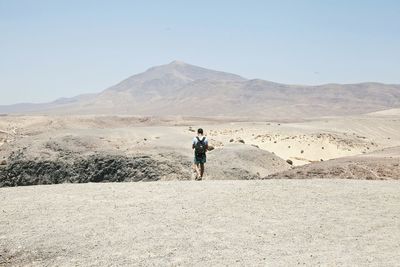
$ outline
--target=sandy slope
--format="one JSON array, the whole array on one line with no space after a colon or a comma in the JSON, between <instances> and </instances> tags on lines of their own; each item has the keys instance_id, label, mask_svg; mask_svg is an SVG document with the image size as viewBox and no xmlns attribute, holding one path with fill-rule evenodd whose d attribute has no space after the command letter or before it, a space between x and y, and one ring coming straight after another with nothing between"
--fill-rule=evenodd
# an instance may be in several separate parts
<instances>
[{"instance_id":1,"label":"sandy slope","mask_svg":"<svg viewBox=\"0 0 400 267\"><path fill-rule=\"evenodd\" d=\"M371 116L398 116L396 117L400 116L400 108L396 108L392 109L389 109L375 112L371 113L368 114Z\"/></svg>"},{"instance_id":2,"label":"sandy slope","mask_svg":"<svg viewBox=\"0 0 400 267\"><path fill-rule=\"evenodd\" d=\"M212 265L241 266L292 266L297 265L320 266L396 266L400 261L400 219L399 215L400 197L400 183L395 181L302 180L271 180L267 181L223 181L90 184L38 186L0 189L0 265L59 266L208 266Z\"/></svg>"},{"instance_id":3,"label":"sandy slope","mask_svg":"<svg viewBox=\"0 0 400 267\"><path fill-rule=\"evenodd\" d=\"M396 116L370 116L324 118L301 122L244 122L237 119L209 118L153 117L115 116L5 116L0 118L0 142L5 142L0 148L0 164L5 158L7 165L0 165L0 185L28 185L32 179L38 179L39 183L53 183L53 177L41 177L58 170L65 174L59 182L67 181L76 182L82 175L83 167L89 162L93 171L107 169L107 174L97 173L94 177L88 176L83 181L119 181L118 170L122 167L127 180L188 180L193 179L190 166L193 156L191 141L198 127L204 128L210 143L215 149L209 153L205 179L255 179L286 170L291 167L284 162L289 159L296 165L301 165L345 157L350 160L354 156L365 154L389 147L400 146L400 119ZM132 157L139 157L140 165L135 171L130 168ZM377 167L392 168L396 162L388 164L376 160ZM96 160L86 159L93 155L107 164L98 164ZM358 172L358 179L366 179L365 172ZM80 170L74 170L71 175L69 166L78 166ZM342 167L334 165L333 173ZM151 172L151 179L142 175ZM316 177L326 172L316 172ZM143 162L143 156L151 158ZM21 162L17 167L12 163ZM338 161L339 165L346 162Z\"/></svg>"},{"instance_id":4,"label":"sandy slope","mask_svg":"<svg viewBox=\"0 0 400 267\"><path fill-rule=\"evenodd\" d=\"M254 122L243 122L230 119L191 119L179 117L162 118L150 117L115 116L8 116L0 118L0 129L1 139L8 138L9 143L15 140L26 139L33 142L38 141L44 141L53 138L68 136L102 138L104 142L117 149L122 147L129 150L133 148L144 149L150 145L176 148L187 154L191 154L190 147L190 142L194 134L194 130L200 127L204 128L211 142L215 147L220 147L228 143L232 138L234 142L242 138L247 144L257 145L261 148L274 153L284 159L292 159L298 166L310 162L360 154L387 147L400 146L400 118L396 116L383 117L367 116L317 119L300 123Z\"/></svg>"},{"instance_id":5,"label":"sandy slope","mask_svg":"<svg viewBox=\"0 0 400 267\"><path fill-rule=\"evenodd\" d=\"M327 161L314 163L297 167L289 170L273 174L266 177L268 179L305 179L325 177L326 178L358 179L377 180L392 180L390 179L400 180L400 147L393 147L370 153L361 155L334 159Z\"/></svg>"},{"instance_id":6,"label":"sandy slope","mask_svg":"<svg viewBox=\"0 0 400 267\"><path fill-rule=\"evenodd\" d=\"M256 122L236 122L217 125L207 125L208 133L212 139L224 143L231 139L235 140L242 139L248 144L253 144L258 146L262 149L272 152L284 159L289 159L293 161L295 165L302 165L317 161L357 155L389 147L400 146L400 117L388 117L380 118L365 116L358 117L328 118L314 120L298 123Z\"/></svg>"}]
</instances>

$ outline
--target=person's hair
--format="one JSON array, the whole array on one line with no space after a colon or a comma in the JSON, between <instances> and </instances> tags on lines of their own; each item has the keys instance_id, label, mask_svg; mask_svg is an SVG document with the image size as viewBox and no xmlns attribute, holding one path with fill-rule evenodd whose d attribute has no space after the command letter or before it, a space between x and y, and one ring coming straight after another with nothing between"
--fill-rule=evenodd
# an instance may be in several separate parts
<instances>
[{"instance_id":1,"label":"person's hair","mask_svg":"<svg viewBox=\"0 0 400 267\"><path fill-rule=\"evenodd\" d=\"M203 129L201 128L199 128L197 132L199 134L203 134Z\"/></svg>"}]
</instances>

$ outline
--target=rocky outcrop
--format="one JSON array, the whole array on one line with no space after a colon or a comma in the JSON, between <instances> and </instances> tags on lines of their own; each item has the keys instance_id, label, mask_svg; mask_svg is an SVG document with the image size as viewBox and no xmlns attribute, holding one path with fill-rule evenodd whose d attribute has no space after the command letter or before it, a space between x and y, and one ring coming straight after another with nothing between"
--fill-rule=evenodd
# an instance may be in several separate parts
<instances>
[{"instance_id":1,"label":"rocky outcrop","mask_svg":"<svg viewBox=\"0 0 400 267\"><path fill-rule=\"evenodd\" d=\"M157 159L151 156L145 155L128 157L119 155L103 155L100 154L87 157L80 157L76 158L72 161L52 160L33 160L19 159L12 162L5 167L0 168L0 187L48 184L71 183L104 182L117 182L170 180L179 178L180 180L190 179L191 175L189 170L190 162L184 161L180 164L173 163L165 159Z\"/></svg>"}]
</instances>

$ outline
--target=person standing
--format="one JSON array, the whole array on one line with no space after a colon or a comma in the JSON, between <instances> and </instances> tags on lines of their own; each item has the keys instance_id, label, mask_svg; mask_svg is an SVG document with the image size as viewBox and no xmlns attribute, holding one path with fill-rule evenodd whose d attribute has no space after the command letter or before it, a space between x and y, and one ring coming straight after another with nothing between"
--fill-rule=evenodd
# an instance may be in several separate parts
<instances>
[{"instance_id":1,"label":"person standing","mask_svg":"<svg viewBox=\"0 0 400 267\"><path fill-rule=\"evenodd\" d=\"M204 165L206 162L206 154L208 147L208 142L207 137L204 136L204 134L203 129L199 128L197 132L197 136L193 138L192 147L193 151L194 149L194 160L195 168L197 175L196 180L202 180L204 172Z\"/></svg>"}]
</instances>

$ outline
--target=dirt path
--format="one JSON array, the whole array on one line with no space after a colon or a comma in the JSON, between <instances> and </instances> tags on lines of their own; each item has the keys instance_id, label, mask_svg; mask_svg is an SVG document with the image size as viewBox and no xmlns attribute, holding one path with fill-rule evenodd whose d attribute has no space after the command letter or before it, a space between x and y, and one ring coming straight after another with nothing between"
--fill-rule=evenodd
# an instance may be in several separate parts
<instances>
[{"instance_id":1,"label":"dirt path","mask_svg":"<svg viewBox=\"0 0 400 267\"><path fill-rule=\"evenodd\" d=\"M155 182L151 183L73 184L9 188L0 188L0 265L57 266L206 266L291 266L295 265L354 266L397 266L400 260L400 181L300 180L269 180L263 181Z\"/></svg>"}]
</instances>

